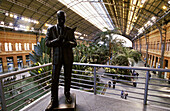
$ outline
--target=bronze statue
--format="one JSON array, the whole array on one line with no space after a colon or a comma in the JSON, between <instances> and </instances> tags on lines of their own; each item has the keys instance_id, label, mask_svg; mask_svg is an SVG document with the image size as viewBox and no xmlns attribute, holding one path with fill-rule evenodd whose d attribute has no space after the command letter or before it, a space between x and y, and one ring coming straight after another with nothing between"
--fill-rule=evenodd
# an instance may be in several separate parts
<instances>
[{"instance_id":1,"label":"bronze statue","mask_svg":"<svg viewBox=\"0 0 170 111\"><path fill-rule=\"evenodd\" d=\"M70 95L71 76L72 71L73 59L73 53L72 48L77 46L76 40L74 36L74 32L76 28L72 29L64 25L65 21L66 15L64 11L61 10L57 12L57 18L58 22L56 25L52 26L47 29L46 39L46 43L47 47L51 47L52 48L53 62L52 78L51 95L51 104L47 110L50 110L58 106L58 93L59 77L62 65L64 65L64 70L65 82L64 93L66 98L66 102L69 103L73 102L72 101L72 99Z\"/></svg>"}]
</instances>

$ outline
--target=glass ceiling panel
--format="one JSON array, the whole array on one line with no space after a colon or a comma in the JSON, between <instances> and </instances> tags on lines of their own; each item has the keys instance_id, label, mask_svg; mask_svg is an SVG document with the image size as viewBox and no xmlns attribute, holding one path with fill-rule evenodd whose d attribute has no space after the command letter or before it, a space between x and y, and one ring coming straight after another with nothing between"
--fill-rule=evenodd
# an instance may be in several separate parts
<instances>
[{"instance_id":1,"label":"glass ceiling panel","mask_svg":"<svg viewBox=\"0 0 170 111\"><path fill-rule=\"evenodd\" d=\"M81 16L86 20L88 21L97 27L101 30L104 30L105 27L111 30L114 29L112 22L108 13L105 7L102 2L97 2L97 0L58 0L62 3L75 12Z\"/></svg>"}]
</instances>

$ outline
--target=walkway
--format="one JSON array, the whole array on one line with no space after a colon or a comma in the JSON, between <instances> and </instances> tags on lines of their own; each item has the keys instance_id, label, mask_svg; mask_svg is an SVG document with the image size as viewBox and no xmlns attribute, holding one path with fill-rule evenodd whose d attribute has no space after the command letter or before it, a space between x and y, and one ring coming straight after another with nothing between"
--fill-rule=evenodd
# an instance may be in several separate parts
<instances>
[{"instance_id":1,"label":"walkway","mask_svg":"<svg viewBox=\"0 0 170 111\"><path fill-rule=\"evenodd\" d=\"M76 94L76 101L77 105L76 107L76 111L133 111L165 111L168 109L164 109L157 107L153 106L149 106L149 105L146 107L142 105L144 104L136 103L119 99L115 99L99 95L95 95L92 93L87 92L73 89L72 88L71 92ZM35 101L21 110L22 111L44 111L48 104L49 104L50 100L50 93L47 94L41 98ZM60 93L63 93L63 89L64 88L60 87Z\"/></svg>"},{"instance_id":2,"label":"walkway","mask_svg":"<svg viewBox=\"0 0 170 111\"><path fill-rule=\"evenodd\" d=\"M117 96L121 94L120 93L122 92L117 90L132 91L138 93L143 93L141 94L136 94L129 92L128 91L128 96L133 98L126 98L131 101L143 103L143 100L135 99L132 97L137 97L143 99L144 97L144 91L145 90L140 89L136 89L136 88L132 86L132 82L131 85L119 83L116 83L116 88L113 90L112 86L111 88L107 88L105 95L108 96L115 98L119 98L120 100L120 96ZM148 94L156 95L165 97L166 98L152 97L148 95L148 99L151 100L159 101L161 102L170 103L170 91L170 87L166 87L152 86L150 84L149 89L155 89L163 91L167 91L169 93L167 93L148 91ZM170 85L166 82L162 81L150 80L149 83L165 85ZM149 102L148 100L148 104L169 107L168 105L164 104L157 103L153 102ZM135 71L139 73L139 77L145 77L146 73L146 71L141 71L137 70ZM139 62L138 64L135 64L135 67L144 67L144 66L143 62ZM145 79L137 78L139 79L135 79L136 82L140 82L145 83ZM137 87L142 88L146 87L145 86L145 84L137 84ZM151 78L158 78L156 74L153 74L151 71ZM102 81L105 81L103 82L108 83L108 79L104 79L103 77ZM120 86L118 85L123 85L126 87ZM113 93L116 95L110 94L108 93ZM168 97L169 99L167 99Z\"/></svg>"}]
</instances>

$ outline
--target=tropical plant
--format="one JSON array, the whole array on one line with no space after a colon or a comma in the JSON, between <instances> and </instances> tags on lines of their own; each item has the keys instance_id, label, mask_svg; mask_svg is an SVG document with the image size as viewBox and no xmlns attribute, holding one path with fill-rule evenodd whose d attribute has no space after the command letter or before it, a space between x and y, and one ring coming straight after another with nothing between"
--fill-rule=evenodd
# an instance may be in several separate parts
<instances>
[{"instance_id":1,"label":"tropical plant","mask_svg":"<svg viewBox=\"0 0 170 111\"><path fill-rule=\"evenodd\" d=\"M95 41L98 45L99 42L103 42L103 45L109 47L109 56L108 54L109 58L109 65L110 63L110 59L112 54L112 50L113 46L111 45L114 45L113 40L112 36L113 38L113 34L117 34L118 32L117 28L112 29L114 30L110 30L106 28L105 27L106 31L101 32L96 35L99 36L99 39Z\"/></svg>"},{"instance_id":2,"label":"tropical plant","mask_svg":"<svg viewBox=\"0 0 170 111\"><path fill-rule=\"evenodd\" d=\"M33 53L29 53L29 57L30 59L34 64L31 66L37 66L45 64L50 63L52 60L50 56L51 56L51 53L50 48L45 45L45 38L41 38L40 44L39 42L37 45L34 45L34 51L31 52ZM30 71L31 76L32 75L36 75L50 70L51 68L51 66L46 66L48 67L44 67L36 70Z\"/></svg>"}]
</instances>

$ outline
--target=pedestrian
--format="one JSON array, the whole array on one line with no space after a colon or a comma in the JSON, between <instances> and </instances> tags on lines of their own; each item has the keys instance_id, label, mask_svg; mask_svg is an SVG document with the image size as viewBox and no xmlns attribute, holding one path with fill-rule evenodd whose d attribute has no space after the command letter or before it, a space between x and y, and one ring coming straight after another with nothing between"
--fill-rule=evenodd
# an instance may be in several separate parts
<instances>
[{"instance_id":1,"label":"pedestrian","mask_svg":"<svg viewBox=\"0 0 170 111\"><path fill-rule=\"evenodd\" d=\"M137 77L138 80L139 73L136 73Z\"/></svg>"},{"instance_id":2,"label":"pedestrian","mask_svg":"<svg viewBox=\"0 0 170 111\"><path fill-rule=\"evenodd\" d=\"M122 89L121 94L121 98L124 98L124 91Z\"/></svg>"},{"instance_id":3,"label":"pedestrian","mask_svg":"<svg viewBox=\"0 0 170 111\"><path fill-rule=\"evenodd\" d=\"M124 93L125 99L127 99L128 93L125 91Z\"/></svg>"},{"instance_id":4,"label":"pedestrian","mask_svg":"<svg viewBox=\"0 0 170 111\"><path fill-rule=\"evenodd\" d=\"M151 77L151 76L150 72L149 75L149 81Z\"/></svg>"},{"instance_id":5,"label":"pedestrian","mask_svg":"<svg viewBox=\"0 0 170 111\"><path fill-rule=\"evenodd\" d=\"M108 83L109 89L111 86L111 81L109 81Z\"/></svg>"},{"instance_id":6,"label":"pedestrian","mask_svg":"<svg viewBox=\"0 0 170 111\"><path fill-rule=\"evenodd\" d=\"M133 86L136 87L137 86L137 82L135 81L133 81Z\"/></svg>"},{"instance_id":7,"label":"pedestrian","mask_svg":"<svg viewBox=\"0 0 170 111\"><path fill-rule=\"evenodd\" d=\"M113 89L115 89L115 87L116 81L114 79L113 84Z\"/></svg>"}]
</instances>

